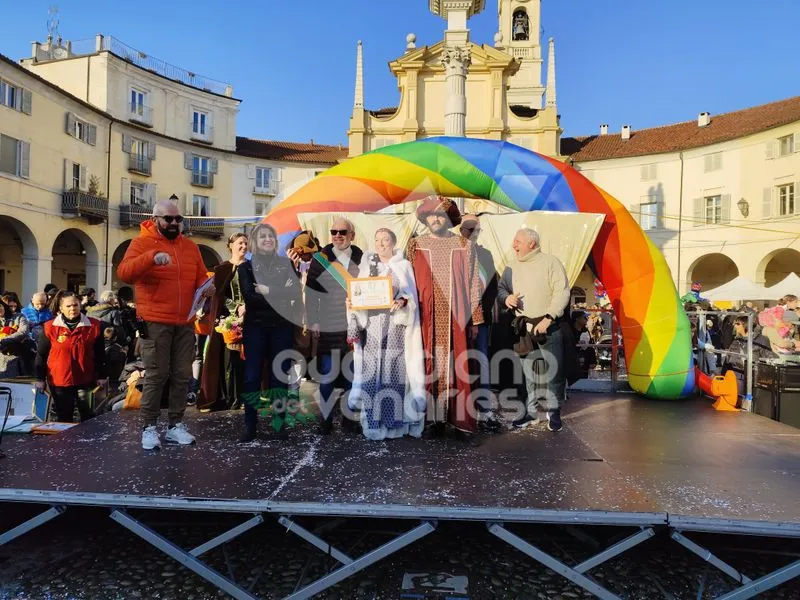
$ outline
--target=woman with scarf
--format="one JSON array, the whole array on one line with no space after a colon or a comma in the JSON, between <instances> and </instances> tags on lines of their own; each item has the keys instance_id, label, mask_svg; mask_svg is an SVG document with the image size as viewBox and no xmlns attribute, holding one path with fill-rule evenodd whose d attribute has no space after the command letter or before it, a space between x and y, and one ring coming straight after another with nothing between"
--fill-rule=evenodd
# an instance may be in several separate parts
<instances>
[{"instance_id":1,"label":"woman with scarf","mask_svg":"<svg viewBox=\"0 0 800 600\"><path fill-rule=\"evenodd\" d=\"M24 375L24 370L25 353L28 347L28 335L29 325L27 319L18 311L13 310L6 302L4 297L0 302L0 378L11 378Z\"/></svg>"},{"instance_id":2,"label":"woman with scarf","mask_svg":"<svg viewBox=\"0 0 800 600\"><path fill-rule=\"evenodd\" d=\"M364 436L371 440L393 439L408 435L419 438L423 432L426 401L422 338L419 317L417 292L412 266L395 247L397 243L396 235L390 229L380 228L375 232L375 251L360 263L359 278L374 277L390 277L392 282L393 304L390 309L374 310L353 310L348 299L348 338L354 342L354 378L349 400L351 410L361 409L361 423Z\"/></svg>"},{"instance_id":3,"label":"woman with scarf","mask_svg":"<svg viewBox=\"0 0 800 600\"><path fill-rule=\"evenodd\" d=\"M289 259L277 254L278 238L275 229L267 224L260 224L253 229L250 239L251 259L243 264L238 271L239 286L244 299L243 348L245 358L243 390L241 395L245 410L245 429L238 442L245 443L253 440L257 434L258 411L261 406L261 389L262 379L268 379L267 395L272 405L272 425L279 439L287 439L285 416L289 397L288 386L291 357L287 351L293 349L294 325L294 311L301 301L301 287L296 273ZM268 375L262 378L266 367Z\"/></svg>"},{"instance_id":4,"label":"woman with scarf","mask_svg":"<svg viewBox=\"0 0 800 600\"><path fill-rule=\"evenodd\" d=\"M98 385L103 386L106 382L106 362L104 340L100 321L82 314L80 298L72 292L61 292L57 299L58 313L54 319L46 323L38 341L35 367L37 388L44 389L46 380L55 405L58 422L72 422L76 403L83 423L94 416L91 404L91 391Z\"/></svg>"}]
</instances>

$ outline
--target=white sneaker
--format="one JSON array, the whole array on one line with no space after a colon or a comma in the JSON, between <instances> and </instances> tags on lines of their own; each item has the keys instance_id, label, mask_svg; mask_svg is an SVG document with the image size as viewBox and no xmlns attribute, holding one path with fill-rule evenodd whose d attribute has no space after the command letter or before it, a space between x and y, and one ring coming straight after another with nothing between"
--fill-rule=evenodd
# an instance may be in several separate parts
<instances>
[{"instance_id":1,"label":"white sneaker","mask_svg":"<svg viewBox=\"0 0 800 600\"><path fill-rule=\"evenodd\" d=\"M142 437L142 448L146 450L161 449L161 441L156 426L148 426L143 430Z\"/></svg>"},{"instance_id":2,"label":"white sneaker","mask_svg":"<svg viewBox=\"0 0 800 600\"><path fill-rule=\"evenodd\" d=\"M182 445L190 445L195 443L195 437L187 431L185 424L181 423L177 423L167 431L165 438L168 443L174 443Z\"/></svg>"}]
</instances>

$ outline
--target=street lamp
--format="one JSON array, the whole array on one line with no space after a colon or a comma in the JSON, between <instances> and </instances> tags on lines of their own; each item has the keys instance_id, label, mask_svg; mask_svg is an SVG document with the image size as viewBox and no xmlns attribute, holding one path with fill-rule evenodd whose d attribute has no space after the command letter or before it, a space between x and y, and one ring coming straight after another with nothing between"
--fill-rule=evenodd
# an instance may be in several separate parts
<instances>
[{"instance_id":1,"label":"street lamp","mask_svg":"<svg viewBox=\"0 0 800 600\"><path fill-rule=\"evenodd\" d=\"M742 197L738 202L737 206L744 217L748 217L749 213L749 204L746 199Z\"/></svg>"}]
</instances>

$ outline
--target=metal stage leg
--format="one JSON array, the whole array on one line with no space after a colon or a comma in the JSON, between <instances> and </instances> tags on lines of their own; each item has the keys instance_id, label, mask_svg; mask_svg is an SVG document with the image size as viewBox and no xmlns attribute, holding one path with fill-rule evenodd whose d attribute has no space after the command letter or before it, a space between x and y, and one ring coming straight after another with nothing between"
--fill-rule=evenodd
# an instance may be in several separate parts
<instances>
[{"instance_id":1,"label":"metal stage leg","mask_svg":"<svg viewBox=\"0 0 800 600\"><path fill-rule=\"evenodd\" d=\"M174 544L159 534L138 521L122 510L116 509L111 512L110 517L127 529L208 581L237 600L257 600L251 594L208 566L197 558Z\"/></svg>"},{"instance_id":2,"label":"metal stage leg","mask_svg":"<svg viewBox=\"0 0 800 600\"><path fill-rule=\"evenodd\" d=\"M653 528L648 527L620 541L590 558L582 562L573 568L577 572L582 574L619 555L633 547L649 539L655 535Z\"/></svg>"},{"instance_id":3,"label":"metal stage leg","mask_svg":"<svg viewBox=\"0 0 800 600\"><path fill-rule=\"evenodd\" d=\"M308 542L325 553L329 555L343 565L348 565L354 562L348 555L327 543L321 538L296 523L286 516L282 516L277 520L290 531Z\"/></svg>"},{"instance_id":4,"label":"metal stage leg","mask_svg":"<svg viewBox=\"0 0 800 600\"><path fill-rule=\"evenodd\" d=\"M800 576L800 560L775 571L736 589L720 597L718 600L743 600L751 598L767 590L771 589L796 577Z\"/></svg>"},{"instance_id":5,"label":"metal stage leg","mask_svg":"<svg viewBox=\"0 0 800 600\"><path fill-rule=\"evenodd\" d=\"M329 588L354 574L391 555L436 530L436 523L427 521L377 548L354 560L349 564L344 565L313 583L288 596L283 600L305 600Z\"/></svg>"},{"instance_id":6,"label":"metal stage leg","mask_svg":"<svg viewBox=\"0 0 800 600\"><path fill-rule=\"evenodd\" d=\"M189 551L192 556L198 557L221 545L226 543L232 540L253 528L261 524L264 520L261 514L257 514L247 521L230 529L209 541Z\"/></svg>"},{"instance_id":7,"label":"metal stage leg","mask_svg":"<svg viewBox=\"0 0 800 600\"><path fill-rule=\"evenodd\" d=\"M500 523L487 523L489 531L493 534L530 557L603 600L620 600L620 598L574 568L570 567L519 537L506 529ZM650 537L652 534L646 534L644 530L618 543L596 556L580 564L587 570L615 556ZM609 553L603 560L595 561L599 556ZM632 543L628 543L631 538L638 538Z\"/></svg>"},{"instance_id":8,"label":"metal stage leg","mask_svg":"<svg viewBox=\"0 0 800 600\"><path fill-rule=\"evenodd\" d=\"M21 536L59 516L66 511L66 506L55 505L42 513L9 530L4 533L0 534L0 546L1 546Z\"/></svg>"},{"instance_id":9,"label":"metal stage leg","mask_svg":"<svg viewBox=\"0 0 800 600\"><path fill-rule=\"evenodd\" d=\"M750 583L751 579L717 557L713 553L685 537L678 531L672 531L671 538L704 560L708 562L738 582L743 583Z\"/></svg>"}]
</instances>

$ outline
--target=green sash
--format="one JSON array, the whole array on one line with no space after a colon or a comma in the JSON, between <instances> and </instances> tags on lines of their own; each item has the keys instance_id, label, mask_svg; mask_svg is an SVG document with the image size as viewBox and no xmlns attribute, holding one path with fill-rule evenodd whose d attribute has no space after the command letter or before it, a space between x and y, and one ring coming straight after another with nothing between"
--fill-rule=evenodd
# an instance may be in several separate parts
<instances>
[{"instance_id":1,"label":"green sash","mask_svg":"<svg viewBox=\"0 0 800 600\"><path fill-rule=\"evenodd\" d=\"M347 281L353 277L344 267L341 263L337 262L331 263L322 252L316 252L313 256L334 279L346 292L347 290Z\"/></svg>"}]
</instances>

